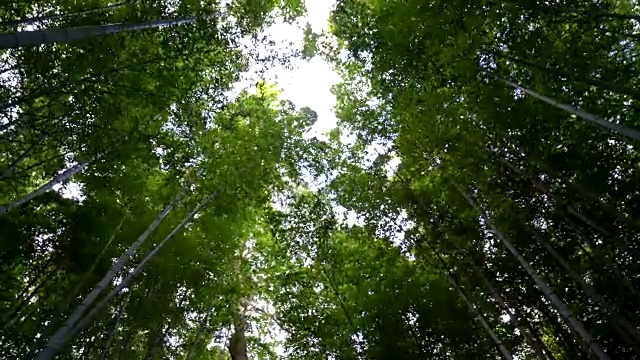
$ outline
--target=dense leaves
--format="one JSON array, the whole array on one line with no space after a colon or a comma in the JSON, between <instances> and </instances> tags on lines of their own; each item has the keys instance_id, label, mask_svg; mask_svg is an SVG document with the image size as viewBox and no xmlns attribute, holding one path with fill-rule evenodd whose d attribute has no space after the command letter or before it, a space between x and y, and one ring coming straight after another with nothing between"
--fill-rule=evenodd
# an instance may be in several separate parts
<instances>
[{"instance_id":1,"label":"dense leaves","mask_svg":"<svg viewBox=\"0 0 640 360\"><path fill-rule=\"evenodd\" d=\"M435 267L459 276L459 284L468 284L467 296L489 317L496 312L510 317L520 339L499 320L492 326L514 356L569 358L585 357L592 353L599 358L630 358L638 355L637 302L633 299L638 280L637 255L637 180L638 161L635 141L625 136L638 128L635 80L621 74L637 72L635 26L631 2L563 2L552 5L529 2L458 2L340 1L333 15L333 31L350 57L339 65L346 81L337 87L339 121L357 135L357 148L381 148L402 163L392 177L385 180L379 176L379 166L370 166L367 177L352 171L338 177L334 191L342 206L368 214L366 220L379 229L390 222L384 214L364 210L362 203L372 203L374 209L384 209L378 199L393 199L391 207L400 216L404 212L405 242L418 262L433 262ZM619 131L601 131L603 126L590 120L594 115L606 120L605 126ZM375 162L391 167L390 157L381 156Z\"/></svg>"},{"instance_id":2,"label":"dense leaves","mask_svg":"<svg viewBox=\"0 0 640 360\"><path fill-rule=\"evenodd\" d=\"M262 29L277 21L292 21L305 13L302 1L166 1L109 3L59 0L47 4L26 0L0 7L0 151L0 357L10 359L279 359L640 359L639 156L637 149L640 109L637 6L631 1L424 1L341 0L334 6L328 32L314 33L310 24L304 30L301 57L323 56L343 78L335 87L337 127L320 139L309 134L318 114L282 98L276 85L260 79L250 88L240 89L238 83L280 60L275 52L257 60Z\"/></svg>"}]
</instances>

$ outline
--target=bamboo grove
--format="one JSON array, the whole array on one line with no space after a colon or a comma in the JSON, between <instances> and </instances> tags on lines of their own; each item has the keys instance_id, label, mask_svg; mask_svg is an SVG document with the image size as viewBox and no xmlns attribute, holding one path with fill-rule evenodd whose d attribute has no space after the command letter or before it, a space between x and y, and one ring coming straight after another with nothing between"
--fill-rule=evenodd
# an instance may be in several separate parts
<instances>
[{"instance_id":1,"label":"bamboo grove","mask_svg":"<svg viewBox=\"0 0 640 360\"><path fill-rule=\"evenodd\" d=\"M22 1L0 6L0 359L416 359L640 359L640 170L639 9L633 0L587 1L337 0L329 19L329 32L315 33L307 26L302 50L258 56L263 30L276 21L295 21L306 13L301 0L169 1ZM290 63L292 57L322 57L343 79L333 88L337 126L322 138L309 135L318 115L283 98L277 86L249 72ZM255 85L238 92L237 83L254 75Z\"/></svg>"}]
</instances>

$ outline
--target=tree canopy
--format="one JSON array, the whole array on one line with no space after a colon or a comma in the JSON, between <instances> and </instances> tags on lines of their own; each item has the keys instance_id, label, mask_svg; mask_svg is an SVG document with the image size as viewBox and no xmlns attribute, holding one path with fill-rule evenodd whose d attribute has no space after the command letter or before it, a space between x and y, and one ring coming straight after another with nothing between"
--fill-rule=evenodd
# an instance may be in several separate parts
<instances>
[{"instance_id":1,"label":"tree canopy","mask_svg":"<svg viewBox=\"0 0 640 360\"><path fill-rule=\"evenodd\" d=\"M303 45L279 53L264 31L277 22L299 22L307 13L302 0L50 1L21 0L0 6L0 327L1 359L233 359L640 359L640 89L640 8L631 0L585 1L337 0L324 32L314 32L310 24L300 29ZM270 68L315 56L330 64L342 79L334 88L336 127L322 137L311 134L319 114L285 99L277 84L262 76Z\"/></svg>"}]
</instances>

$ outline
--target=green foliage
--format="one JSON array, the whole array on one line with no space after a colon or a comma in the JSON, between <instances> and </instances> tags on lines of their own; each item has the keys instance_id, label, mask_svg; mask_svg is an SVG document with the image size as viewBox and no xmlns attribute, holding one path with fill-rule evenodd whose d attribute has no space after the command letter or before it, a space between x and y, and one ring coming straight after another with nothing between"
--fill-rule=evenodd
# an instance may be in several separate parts
<instances>
[{"instance_id":1,"label":"green foliage","mask_svg":"<svg viewBox=\"0 0 640 360\"><path fill-rule=\"evenodd\" d=\"M620 327L621 319L612 317L586 293L584 280L572 278L536 239L545 237L586 281L615 308L624 310L625 318L633 322L639 306L613 287L635 292L635 285L624 285L636 277L636 244L629 238L637 235L635 192L618 191L618 183L637 184L637 149L614 134L603 134L568 113L506 87L489 74L497 74L559 101L577 106L619 124L637 128L637 100L634 80L621 74L637 72L637 44L632 34L633 16L626 16L633 4L622 1L594 3L574 0L551 5L528 2L481 2L360 1L340 0L332 18L332 31L349 57L338 66L345 80L333 90L338 98L337 113L340 125L358 136L353 150L361 153L373 146L387 149L402 162L391 180L380 174L380 166L351 165L330 185L339 204L362 215L378 233L392 224L389 210L408 232L402 244L421 262L455 274L470 299L482 311L512 355L537 357L533 341L517 336L495 317L504 311L482 279L488 277L497 283L500 295L532 327L528 337L541 339L557 359L587 356L548 309L531 278L518 268L518 263L462 195L473 195L502 232L520 249L526 259L546 279L612 358L630 358L637 355L638 338ZM474 265L491 271L480 277L464 272ZM608 264L606 268L586 264L596 259ZM380 156L384 168L389 162ZM532 314L550 314L541 318Z\"/></svg>"},{"instance_id":2,"label":"green foliage","mask_svg":"<svg viewBox=\"0 0 640 360\"><path fill-rule=\"evenodd\" d=\"M330 32L314 33L309 23L304 30L301 58L324 57L343 78L334 88L338 125L325 140L307 135L319 116L311 108L298 108L280 96L276 85L260 79L252 89L235 90L254 60L242 47L277 19L293 22L306 11L301 0L131 2L109 10L105 1L18 1L0 8L1 32L23 31L15 20L34 18L34 29L62 28L195 17L191 23L2 51L0 64L0 205L5 207L26 196L38 195L0 217L0 353L2 358L33 358L115 263L166 207L168 213L85 312L86 328L71 328L57 354L59 359L240 359L238 353L261 359L497 359L502 348L519 359L582 359L599 346L614 360L640 357L638 284L639 176L637 145L614 133L603 132L575 115L508 87L500 78L631 129L639 129L637 4L630 1L501 1L339 0L330 18ZM547 283L575 320L570 324L540 287ZM92 159L87 167L64 178L59 175L79 162ZM577 321L594 337L587 345L577 334ZM189 214L208 197L212 200L190 219ZM35 192L53 179L57 187ZM112 291L113 299L94 309ZM132 282L122 283L137 268ZM514 257L512 244L524 258Z\"/></svg>"}]
</instances>

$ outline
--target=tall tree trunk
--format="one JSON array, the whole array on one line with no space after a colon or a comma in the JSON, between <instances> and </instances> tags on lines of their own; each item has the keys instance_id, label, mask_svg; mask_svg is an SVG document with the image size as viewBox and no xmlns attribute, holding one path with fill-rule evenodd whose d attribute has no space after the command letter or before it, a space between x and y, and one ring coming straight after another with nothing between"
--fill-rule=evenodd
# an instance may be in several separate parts
<instances>
[{"instance_id":1,"label":"tall tree trunk","mask_svg":"<svg viewBox=\"0 0 640 360\"><path fill-rule=\"evenodd\" d=\"M568 359L580 359L588 357L588 349L584 351L582 347L580 347L578 342L572 334L573 332L570 328L566 328L560 323L560 319L555 315L541 297L537 297L536 300L538 306L535 307L542 315L545 320L546 318L546 323L551 325L556 335L561 339L564 344L564 352Z\"/></svg>"},{"instance_id":2,"label":"tall tree trunk","mask_svg":"<svg viewBox=\"0 0 640 360\"><path fill-rule=\"evenodd\" d=\"M506 298L508 302L521 305L518 307L514 307L513 311L515 315L519 320L527 329L534 339L543 345L543 348L548 359L555 360L555 355L541 339L540 331L538 330L536 326L529 321L530 316L524 315L519 308L534 307L535 309L535 305L527 303L523 298L523 297L516 294L503 291L501 286L493 282L494 286L497 286L497 290L503 298ZM495 279L495 275L491 269L485 266L485 269L490 275L492 279ZM538 303L544 305L546 311L546 305L539 301ZM555 327L552 328L557 332ZM560 336L563 340L564 340L564 337ZM547 321L548 324L551 321ZM575 356L570 358L576 358Z\"/></svg>"},{"instance_id":3,"label":"tall tree trunk","mask_svg":"<svg viewBox=\"0 0 640 360\"><path fill-rule=\"evenodd\" d=\"M570 180L559 171L543 161L533 158L535 159L526 159L534 164L549 175L557 178L583 198L587 198L598 203L598 207L603 210L611 216L616 218L630 227L640 230L640 226L634 219L630 219L626 214L623 214L617 210L601 198L591 192L580 185ZM499 161L505 163L508 167L517 172L519 171L516 167L499 154L497 154ZM517 151L524 153L523 149L517 147Z\"/></svg>"},{"instance_id":4,"label":"tall tree trunk","mask_svg":"<svg viewBox=\"0 0 640 360\"><path fill-rule=\"evenodd\" d=\"M136 329L131 329L125 337L123 337L118 347L118 351L116 352L112 358L112 360L117 360L121 358L127 347L133 337L135 330Z\"/></svg>"},{"instance_id":5,"label":"tall tree trunk","mask_svg":"<svg viewBox=\"0 0 640 360\"><path fill-rule=\"evenodd\" d=\"M601 227L594 222L589 219L576 210L573 206L567 204L564 208L570 214L574 216L590 227L604 236L612 240L619 246L629 246L629 243L619 238L607 230Z\"/></svg>"},{"instance_id":6,"label":"tall tree trunk","mask_svg":"<svg viewBox=\"0 0 640 360\"><path fill-rule=\"evenodd\" d=\"M163 347L167 334L173 327L174 322L178 316L180 308L182 308L186 299L188 292L185 292L178 301L178 304L176 310L171 317L170 317L164 330L162 329L163 325L162 323L160 328L161 332L157 337L156 341L147 353L144 360L151 360L156 359L156 355L157 351Z\"/></svg>"},{"instance_id":7,"label":"tall tree trunk","mask_svg":"<svg viewBox=\"0 0 640 360\"><path fill-rule=\"evenodd\" d=\"M571 105L561 103L552 98L540 94L534 91L521 86L511 81L502 78L491 73L486 73L492 76L510 86L534 97L559 109L566 111L605 129L615 132L633 140L640 140L640 131L628 128L618 124L613 123Z\"/></svg>"},{"instance_id":8,"label":"tall tree trunk","mask_svg":"<svg viewBox=\"0 0 640 360\"><path fill-rule=\"evenodd\" d=\"M455 280L448 271L444 271L445 275L447 279L452 286L458 293L460 297L464 300L471 311L482 326L489 335L492 340L498 349L500 353L502 358L506 360L512 360L513 358L504 345L489 325L476 307L468 298L461 288L460 288Z\"/></svg>"},{"instance_id":9,"label":"tall tree trunk","mask_svg":"<svg viewBox=\"0 0 640 360\"><path fill-rule=\"evenodd\" d=\"M167 20L157 20L139 23L129 24L110 24L68 28L56 28L0 34L0 49L16 48L56 43L62 43L75 41L122 32L129 32L161 27L195 22L196 18L186 18Z\"/></svg>"},{"instance_id":10,"label":"tall tree trunk","mask_svg":"<svg viewBox=\"0 0 640 360\"><path fill-rule=\"evenodd\" d=\"M474 264L475 270L490 293L498 305L507 315L514 328L518 329L518 330L529 345L535 352L539 359L543 359L547 358L545 352L546 345L539 340L541 339L532 337L530 333L522 326L519 319L509 306L505 300L495 287L491 281L481 268ZM549 353L548 349L546 349L547 353Z\"/></svg>"},{"instance_id":11,"label":"tall tree trunk","mask_svg":"<svg viewBox=\"0 0 640 360\"><path fill-rule=\"evenodd\" d=\"M119 325L121 319L124 314L127 304L131 294L129 291L127 295L124 299L117 314L113 324L110 330L106 344L103 346L100 357L100 360L104 360L109 350L111 343Z\"/></svg>"},{"instance_id":12,"label":"tall tree trunk","mask_svg":"<svg viewBox=\"0 0 640 360\"><path fill-rule=\"evenodd\" d=\"M579 335L585 344L587 344L594 354L601 360L610 360L609 356L605 353L597 342L583 324L575 318L571 312L557 296L542 277L537 273L502 232L495 226L492 220L488 218L483 210L479 208L473 199L454 182L451 181L454 185L467 201L478 213L492 231L507 248L534 281L538 287L545 296L554 306L562 316L570 327Z\"/></svg>"},{"instance_id":13,"label":"tall tree trunk","mask_svg":"<svg viewBox=\"0 0 640 360\"><path fill-rule=\"evenodd\" d=\"M5 215L11 211L27 203L33 199L52 189L56 185L71 178L75 174L80 172L95 160L104 155L101 153L91 159L83 161L67 169L39 188L8 205L0 207L0 216Z\"/></svg>"},{"instance_id":14,"label":"tall tree trunk","mask_svg":"<svg viewBox=\"0 0 640 360\"><path fill-rule=\"evenodd\" d=\"M4 171L0 175L0 181L11 177L13 174L17 166L19 165L33 153L37 147L41 145L43 141L45 141L47 137L46 135L41 135L38 142L34 143L18 157L10 163Z\"/></svg>"},{"instance_id":15,"label":"tall tree trunk","mask_svg":"<svg viewBox=\"0 0 640 360\"><path fill-rule=\"evenodd\" d=\"M596 290L584 281L582 277L572 269L568 263L564 259L537 231L532 230L537 240L552 256L564 270L568 273L571 278L581 286L583 290L593 301L599 305L601 310L613 327L618 330L625 331L620 335L628 340L631 340L630 345L632 345L636 353L640 355L640 334L635 328L635 326L630 323L620 314L616 310L608 301L598 294Z\"/></svg>"},{"instance_id":16,"label":"tall tree trunk","mask_svg":"<svg viewBox=\"0 0 640 360\"><path fill-rule=\"evenodd\" d=\"M537 332L527 323L527 319L522 316L517 306L511 308L495 282L495 275L486 262L485 253L477 245L473 244L472 248L475 253L474 257L478 258L477 263L472 261L471 264L475 272L481 279L483 283L501 309L509 316L509 320L516 329L518 329L526 342L535 352L539 359L543 359L556 360L553 354L542 340ZM519 304L516 300L513 304ZM525 327L522 326L524 321Z\"/></svg>"},{"instance_id":17,"label":"tall tree trunk","mask_svg":"<svg viewBox=\"0 0 640 360\"><path fill-rule=\"evenodd\" d=\"M229 340L229 345L228 349L232 360L248 360L247 353L247 343L245 334L246 328L246 308L241 300L235 309L233 326L234 332Z\"/></svg>"},{"instance_id":18,"label":"tall tree trunk","mask_svg":"<svg viewBox=\"0 0 640 360\"><path fill-rule=\"evenodd\" d=\"M161 323L153 337L152 342L147 350L143 359L146 360L153 360L158 349L164 341L166 334L164 329L163 331L163 324Z\"/></svg>"},{"instance_id":19,"label":"tall tree trunk","mask_svg":"<svg viewBox=\"0 0 640 360\"><path fill-rule=\"evenodd\" d=\"M7 27L20 26L33 25L43 21L56 20L69 17L85 15L95 13L108 11L112 11L130 4L133 2L122 2L119 3L102 7L70 13L54 15L35 17L30 18L21 20L17 20L7 21L0 22L0 26L9 26Z\"/></svg>"},{"instance_id":20,"label":"tall tree trunk","mask_svg":"<svg viewBox=\"0 0 640 360\"><path fill-rule=\"evenodd\" d=\"M621 239L609 231L596 224L596 223L581 213L573 206L561 198L551 191L549 189L543 182L533 177L528 177L519 169L502 157L500 161L506 165L520 177L529 181L538 192L547 196L560 207L596 231L615 242L619 246L629 246L628 242Z\"/></svg>"},{"instance_id":21,"label":"tall tree trunk","mask_svg":"<svg viewBox=\"0 0 640 360\"><path fill-rule=\"evenodd\" d=\"M80 321L78 321L81 316L88 307L110 282L116 272L108 279L104 285L97 285L94 291L99 290L90 302L83 301L83 308L79 311L79 306L74 313L78 312L73 323L71 316L65 325L59 329L37 356L35 360L50 360L74 337L88 326L93 320L124 288L129 286L133 280L146 266L149 261L153 259L164 246L170 240L189 223L193 220L194 216L198 213L215 198L217 192L214 192L208 196L187 215L179 225L178 225L137 265L135 269L131 272L107 295Z\"/></svg>"},{"instance_id":22,"label":"tall tree trunk","mask_svg":"<svg viewBox=\"0 0 640 360\"><path fill-rule=\"evenodd\" d=\"M85 273L80 282L73 290L68 296L66 304L71 304L72 300L77 297L95 269L113 241L119 233L128 215L125 214L116 228L114 232L111 236L107 242L103 247L99 255L94 261L90 267ZM65 308L66 311L69 308Z\"/></svg>"},{"instance_id":23,"label":"tall tree trunk","mask_svg":"<svg viewBox=\"0 0 640 360\"><path fill-rule=\"evenodd\" d=\"M425 235L423 238L424 243L428 246L433 254L439 261L441 265L443 273L448 281L464 301L485 330L495 345L501 355L502 358L506 360L512 360L513 358L502 342L491 328L473 302L470 301L462 289L455 280L452 274L447 270L449 267L443 257L441 256L436 247ZM421 199L417 198L418 203L426 210L428 209ZM436 219L436 222L439 227L439 223Z\"/></svg>"},{"instance_id":24,"label":"tall tree trunk","mask_svg":"<svg viewBox=\"0 0 640 360\"><path fill-rule=\"evenodd\" d=\"M126 330L126 332L121 339L115 350L116 350L110 360L116 360L121 358L126 351L128 345L131 341L138 330L130 326ZM152 298L158 293L159 286L155 286L151 288L147 287L146 291L144 293L144 297L148 298ZM145 314L135 313L137 314L133 314L132 323L136 323L136 319L138 319ZM128 289L130 290L126 297L129 297L132 292L132 289Z\"/></svg>"},{"instance_id":25,"label":"tall tree trunk","mask_svg":"<svg viewBox=\"0 0 640 360\"><path fill-rule=\"evenodd\" d=\"M45 281L40 282L28 295L28 296L23 299L14 310L9 313L6 318L11 320L9 322L3 321L4 327L8 329L12 327L19 318L15 316L20 313L24 306L28 304L31 300L47 283L45 278Z\"/></svg>"},{"instance_id":26,"label":"tall tree trunk","mask_svg":"<svg viewBox=\"0 0 640 360\"><path fill-rule=\"evenodd\" d=\"M581 242L581 250L587 254L587 256L597 263L601 264L606 268L610 270L617 280L621 282L628 291L635 296L639 295L638 291L628 275L620 268L614 254L609 251L609 249L604 249L600 246L596 244L590 239L588 234L585 236L575 224L568 216L563 216L567 226L571 229ZM597 256L595 256L600 254L601 258ZM588 246L589 249L585 248Z\"/></svg>"},{"instance_id":27,"label":"tall tree trunk","mask_svg":"<svg viewBox=\"0 0 640 360\"><path fill-rule=\"evenodd\" d=\"M53 334L61 319L64 314L70 307L72 302L77 294L72 292L67 298L65 302L59 305L54 312L54 316L48 321L46 326L41 332L41 336L37 340L33 342L29 349L24 355L23 360L32 360L36 355L39 349L45 344L47 339Z\"/></svg>"},{"instance_id":28,"label":"tall tree trunk","mask_svg":"<svg viewBox=\"0 0 640 360\"><path fill-rule=\"evenodd\" d=\"M109 285L118 272L122 270L128 261L155 230L181 199L187 187L183 187L170 202L158 215L149 226L127 250L118 260L94 288L75 309L62 327L58 329L38 355L37 360L52 359L65 343L64 341L85 312Z\"/></svg>"},{"instance_id":29,"label":"tall tree trunk","mask_svg":"<svg viewBox=\"0 0 640 360\"><path fill-rule=\"evenodd\" d=\"M204 331L207 326L208 321L214 308L215 303L213 300L212 302L206 311L206 313L201 322L199 326L198 330L186 357L185 360L190 360L194 356L201 337Z\"/></svg>"},{"instance_id":30,"label":"tall tree trunk","mask_svg":"<svg viewBox=\"0 0 640 360\"><path fill-rule=\"evenodd\" d=\"M522 305L513 308L514 315L518 319L521 324L523 324L535 342L541 345L542 348L547 359L552 360L556 360L556 357L546 344L542 340L540 333L536 327L529 321L528 317L524 315L520 309ZM509 301L507 293L500 292L500 288L498 287L499 294L503 298L507 298L507 301ZM516 300L512 301L512 303L516 304L520 303Z\"/></svg>"},{"instance_id":31,"label":"tall tree trunk","mask_svg":"<svg viewBox=\"0 0 640 360\"><path fill-rule=\"evenodd\" d=\"M597 87L621 94L628 95L636 99L640 100L640 91L629 87L612 82L588 77L584 77L559 70L554 69L539 65L532 62L512 57L499 51L495 51L491 53L501 58L502 57L515 63L535 69L543 73L549 73L557 76L576 81L576 82Z\"/></svg>"},{"instance_id":32,"label":"tall tree trunk","mask_svg":"<svg viewBox=\"0 0 640 360\"><path fill-rule=\"evenodd\" d=\"M49 268L56 256L51 256L40 266L35 269L35 273L31 280L27 283L22 291L16 298L14 303L10 305L6 313L1 317L0 324L6 324L8 320L10 325L2 325L7 328L15 321L14 317L21 309L49 279L59 268L55 265L50 271ZM39 282L35 289L30 289Z\"/></svg>"},{"instance_id":33,"label":"tall tree trunk","mask_svg":"<svg viewBox=\"0 0 640 360\"><path fill-rule=\"evenodd\" d=\"M545 184L538 180L525 174L519 169L504 158L500 158L500 161L506 165L521 178L530 181L536 190L552 199L556 203L558 210L567 224L582 243L587 245L593 249L601 251L606 261L605 266L611 270L624 285L630 291L636 295L637 291L627 275L622 272L617 265L615 259L607 259L609 256L605 250L601 249L581 233L572 220L569 215L572 215L595 230L599 233L607 237L619 246L628 248L630 244L605 229L598 226L584 215L580 213L572 206L549 190ZM588 252L589 256L596 257L589 252Z\"/></svg>"}]
</instances>

